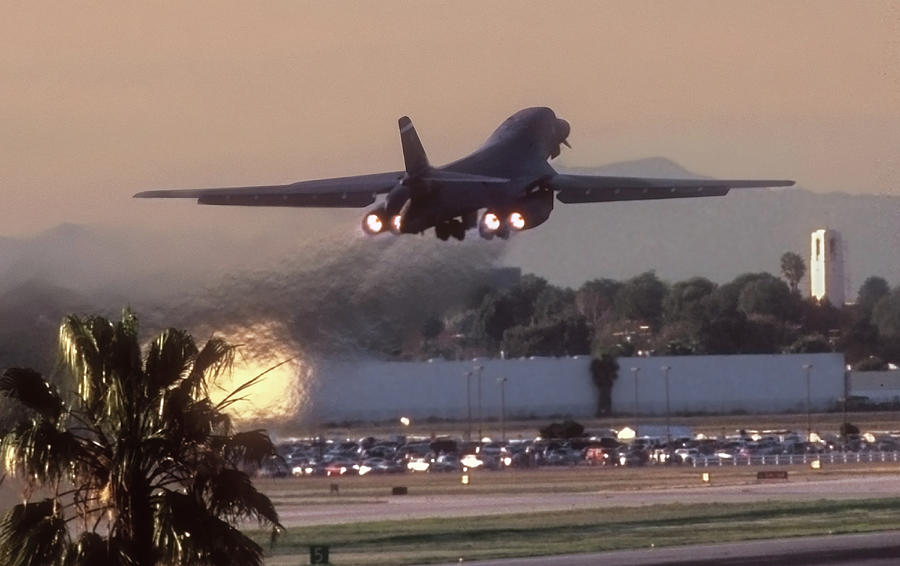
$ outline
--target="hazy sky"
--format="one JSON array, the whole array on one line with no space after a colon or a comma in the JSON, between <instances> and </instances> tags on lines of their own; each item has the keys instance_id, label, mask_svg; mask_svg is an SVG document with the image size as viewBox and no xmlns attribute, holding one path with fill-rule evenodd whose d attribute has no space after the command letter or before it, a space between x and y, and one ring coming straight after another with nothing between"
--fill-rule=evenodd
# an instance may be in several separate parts
<instances>
[{"instance_id":1,"label":"hazy sky","mask_svg":"<svg viewBox=\"0 0 900 566\"><path fill-rule=\"evenodd\" d=\"M395 119L411 115L433 163L445 163L478 146L506 116L524 106L547 105L572 123L571 149L560 158L564 164L581 166L663 155L698 173L711 176L792 178L813 191L900 194L900 2L780 2L180 2L126 3L6 2L0 29L0 235L26 234L63 222L144 223L190 222L199 209L184 202L156 206L129 198L135 191L157 188L275 183L403 168Z\"/></svg>"}]
</instances>

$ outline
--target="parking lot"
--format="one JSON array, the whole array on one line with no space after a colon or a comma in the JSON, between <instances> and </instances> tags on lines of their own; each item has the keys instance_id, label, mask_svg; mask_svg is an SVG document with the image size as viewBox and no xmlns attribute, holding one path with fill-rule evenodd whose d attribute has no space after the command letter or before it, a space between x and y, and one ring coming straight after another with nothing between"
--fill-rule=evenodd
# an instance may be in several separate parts
<instances>
[{"instance_id":1,"label":"parking lot","mask_svg":"<svg viewBox=\"0 0 900 566\"><path fill-rule=\"evenodd\" d=\"M678 466L697 467L810 465L814 462L831 465L900 462L900 433L887 431L845 435L813 433L808 440L805 433L782 429L778 430L743 430L715 437L701 434L671 438L660 436L642 436L623 439L612 432L567 439L519 438L505 442L484 437L481 442L468 441L451 435L427 437L386 433L376 437L293 439L279 443L280 459L272 461L260 474L279 477L341 476L390 474L459 473L475 470L533 469L588 466L611 467Z\"/></svg>"}]
</instances>

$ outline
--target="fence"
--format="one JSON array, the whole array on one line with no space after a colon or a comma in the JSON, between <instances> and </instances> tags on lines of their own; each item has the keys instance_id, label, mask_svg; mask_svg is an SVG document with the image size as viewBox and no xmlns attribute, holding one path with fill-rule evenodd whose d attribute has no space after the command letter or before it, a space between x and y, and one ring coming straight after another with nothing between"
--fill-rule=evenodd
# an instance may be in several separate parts
<instances>
[{"instance_id":1,"label":"fence","mask_svg":"<svg viewBox=\"0 0 900 566\"><path fill-rule=\"evenodd\" d=\"M824 464L890 463L900 462L900 452L831 452L820 454L801 454L742 456L738 456L731 458L707 457L697 457L692 463L694 467L754 466L771 465L805 465L817 460Z\"/></svg>"}]
</instances>

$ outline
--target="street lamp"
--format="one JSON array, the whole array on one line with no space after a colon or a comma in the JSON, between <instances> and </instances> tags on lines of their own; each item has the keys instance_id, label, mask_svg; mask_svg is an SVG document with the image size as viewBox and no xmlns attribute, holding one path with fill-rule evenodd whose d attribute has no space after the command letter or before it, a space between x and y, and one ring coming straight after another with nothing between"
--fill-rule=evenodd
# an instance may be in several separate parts
<instances>
[{"instance_id":1,"label":"street lamp","mask_svg":"<svg viewBox=\"0 0 900 566\"><path fill-rule=\"evenodd\" d=\"M483 436L482 428L483 424L482 395L482 373L484 369L482 365L476 365L474 369L477 371L478 378L477 383L478 407L478 442L480 443Z\"/></svg>"},{"instance_id":2,"label":"street lamp","mask_svg":"<svg viewBox=\"0 0 900 566\"><path fill-rule=\"evenodd\" d=\"M506 441L505 414L505 385L508 380L506 377L501 377L496 380L500 384L501 402L501 414L500 418L501 432L502 443Z\"/></svg>"},{"instance_id":3,"label":"street lamp","mask_svg":"<svg viewBox=\"0 0 900 566\"><path fill-rule=\"evenodd\" d=\"M467 413L467 426L466 437L467 441L471 441L472 421L471 392L471 377L473 372L470 370L464 373L466 380Z\"/></svg>"},{"instance_id":4,"label":"street lamp","mask_svg":"<svg viewBox=\"0 0 900 566\"><path fill-rule=\"evenodd\" d=\"M810 375L812 367L812 364L807 363L802 365L802 369L805 371L807 399L806 401L807 417L807 442L811 442L811 396Z\"/></svg>"},{"instance_id":5,"label":"street lamp","mask_svg":"<svg viewBox=\"0 0 900 566\"><path fill-rule=\"evenodd\" d=\"M635 439L639 438L638 429L638 406L639 408L638 399L638 380L640 369L639 367L633 367L629 369L632 372L634 384L634 423Z\"/></svg>"},{"instance_id":6,"label":"street lamp","mask_svg":"<svg viewBox=\"0 0 900 566\"><path fill-rule=\"evenodd\" d=\"M667 365L663 365L660 369L664 374L666 405L666 427L667 447L671 446L670 411L670 399L669 372L671 367Z\"/></svg>"}]
</instances>

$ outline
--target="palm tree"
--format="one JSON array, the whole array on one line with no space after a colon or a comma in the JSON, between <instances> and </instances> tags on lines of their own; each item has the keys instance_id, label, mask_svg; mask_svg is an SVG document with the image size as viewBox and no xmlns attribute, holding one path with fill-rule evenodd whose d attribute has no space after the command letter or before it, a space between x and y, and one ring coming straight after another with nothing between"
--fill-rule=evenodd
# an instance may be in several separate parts
<instances>
[{"instance_id":1,"label":"palm tree","mask_svg":"<svg viewBox=\"0 0 900 566\"><path fill-rule=\"evenodd\" d=\"M15 506L0 519L0 564L13 566L174 565L261 565L263 549L237 529L238 522L252 519L271 526L274 534L281 526L271 500L254 488L244 468L276 455L272 443L265 431L235 433L224 410L239 400L243 391L262 376L255 377L216 405L208 398L208 387L230 369L235 348L214 337L200 349L185 331L170 329L157 336L144 357L138 341L138 319L127 309L118 323L96 316L67 316L59 327L63 364L74 377L75 392L65 396L33 369L9 368L0 379L0 392L29 408L32 417L19 423L1 439L0 448L6 473L22 478L26 484L25 502ZM47 495L33 501L35 493Z\"/></svg>"},{"instance_id":2,"label":"palm tree","mask_svg":"<svg viewBox=\"0 0 900 566\"><path fill-rule=\"evenodd\" d=\"M598 401L596 415L601 416L608 415L612 407L611 394L614 383L618 376L619 365L616 359L612 354L604 353L598 358L592 359L590 366L590 371L592 379L597 388L598 396Z\"/></svg>"},{"instance_id":3,"label":"palm tree","mask_svg":"<svg viewBox=\"0 0 900 566\"><path fill-rule=\"evenodd\" d=\"M791 252L785 252L781 257L781 272L784 278L788 281L791 290L794 294L799 292L799 284L806 272L806 266L802 258L798 254Z\"/></svg>"}]
</instances>

